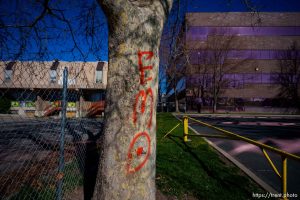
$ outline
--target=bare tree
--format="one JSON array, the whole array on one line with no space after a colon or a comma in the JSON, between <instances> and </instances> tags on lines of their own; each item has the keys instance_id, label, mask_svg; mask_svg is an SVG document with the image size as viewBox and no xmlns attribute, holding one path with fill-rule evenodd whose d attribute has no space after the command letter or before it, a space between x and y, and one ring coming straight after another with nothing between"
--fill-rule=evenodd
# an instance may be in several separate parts
<instances>
[{"instance_id":1,"label":"bare tree","mask_svg":"<svg viewBox=\"0 0 300 200\"><path fill-rule=\"evenodd\" d=\"M157 77L159 60L158 51L163 25L169 13L173 0L98 0L108 19L109 33L109 75L107 90L104 133L99 142L101 150L100 164L98 173L94 199L155 199L155 191L156 125L156 101L158 85ZM63 5L47 0L31 1L32 9L16 9L18 13L1 13L0 24L0 36L1 59L6 55L10 55L7 59L14 60L19 59L25 56L29 59L48 59L52 53L48 48L50 40L55 41L62 45L65 40L59 40L62 36L70 38L71 43L63 52L71 52L75 59L79 55L81 60L87 60L90 53L98 54L102 46L99 33L101 25L96 10L95 2L88 7L84 5L85 1L73 7L84 9L80 16L72 16L67 11L74 1L68 1ZM176 70L178 66L176 62L182 54L182 50L178 51L173 47L174 41L172 45L169 65ZM87 53L81 48L82 37L76 37L81 33L85 33L87 43L89 47ZM218 80L222 80L218 74L221 68L216 63L213 71L215 86ZM37 53L27 56L31 46L39 47ZM214 92L215 96L219 94L220 87L214 86ZM173 79L175 84L178 80L177 75ZM47 34L53 30L54 35L50 36ZM18 34L10 32L13 28ZM7 21L10 16L17 16ZM28 12L28 10L34 10L34 13ZM79 24L72 24L77 20ZM173 73L178 72L173 69Z\"/></svg>"},{"instance_id":2,"label":"bare tree","mask_svg":"<svg viewBox=\"0 0 300 200\"><path fill-rule=\"evenodd\" d=\"M176 112L180 111L179 110L178 93L182 90L184 85L183 81L185 70L186 63L188 60L188 56L185 51L185 40L184 17L187 1L175 0L167 23L164 30L161 40L161 44L160 51L163 56L161 62L161 66L165 69L166 87L166 93L173 97L174 95L175 107Z\"/></svg>"},{"instance_id":3,"label":"bare tree","mask_svg":"<svg viewBox=\"0 0 300 200\"><path fill-rule=\"evenodd\" d=\"M222 34L211 34L208 38L204 47L193 52L197 54L193 59L197 59L197 64L194 70L189 70L189 75L196 74L196 79L191 85L193 96L198 100L197 104L205 104L207 100L206 96L212 98L212 109L215 114L217 107L218 99L222 93L228 86L233 80L226 77L226 74L230 73L240 65L248 60L246 59L232 60L230 53L231 49L235 45L236 35L227 35L224 33ZM198 105L198 111L200 106L202 105Z\"/></svg>"},{"instance_id":4,"label":"bare tree","mask_svg":"<svg viewBox=\"0 0 300 200\"><path fill-rule=\"evenodd\" d=\"M99 142L101 149L101 161L97 178L96 190L94 195L94 199L155 199L155 170L156 148L156 101L158 85L158 68L159 60L158 51L162 30L172 5L172 0L99 0L99 3L104 11L108 20L109 32L109 68L105 116L104 135ZM73 59L85 61L89 59L90 54L95 54L99 57L99 53L102 47L101 39L104 35L99 35L102 29L100 18L96 11L97 7L94 2L87 7L84 2L62 1L62 4L45 0L30 2L24 10L22 4L18 4L16 11L7 9L7 13L1 13L0 19L1 49L1 59L16 60L20 59L39 60L47 59L54 54L49 48L50 41L65 48L58 53L72 53ZM83 11L77 16L72 15L71 8L76 8ZM31 52L30 46L37 48L37 52ZM9 16L17 16L10 19ZM68 45L62 45L63 41Z\"/></svg>"},{"instance_id":5,"label":"bare tree","mask_svg":"<svg viewBox=\"0 0 300 200\"><path fill-rule=\"evenodd\" d=\"M289 105L296 107L299 111L300 107L300 53L298 44L294 41L291 45L289 49L285 50L279 55L280 59L278 63L278 69L279 73L277 73L275 77L275 81L280 85L280 91L278 95L280 98L284 98L289 100Z\"/></svg>"},{"instance_id":6,"label":"bare tree","mask_svg":"<svg viewBox=\"0 0 300 200\"><path fill-rule=\"evenodd\" d=\"M100 141L101 151L100 165L94 197L94 199L155 199L155 169L156 147L156 107L158 83L159 49L160 39L164 23L171 8L172 0L154 0L150 1L146 0L100 0L99 3L104 10L108 20L109 28L109 76L106 101L104 134Z\"/></svg>"},{"instance_id":7,"label":"bare tree","mask_svg":"<svg viewBox=\"0 0 300 200\"><path fill-rule=\"evenodd\" d=\"M0 19L0 46L1 50L0 55L0 60L48 60L54 57L67 54L70 59L86 61L92 56L98 58L102 57L98 54L106 48L103 39L105 28L105 21L101 19L101 13L96 1L83 2L67 0L54 2L47 0L39 1L14 1L9 3L2 1L0 3L1 12ZM56 47L60 46L59 51Z\"/></svg>"},{"instance_id":8,"label":"bare tree","mask_svg":"<svg viewBox=\"0 0 300 200\"><path fill-rule=\"evenodd\" d=\"M208 64L210 63L207 63L208 59L208 52L203 50L198 50L197 55L197 65L195 66L189 66L186 72L186 76L187 76L189 80L187 80L187 87L191 90L193 99L196 101L197 107L198 112L201 112L201 107L206 104L206 98L208 94L209 90L211 81L211 77L208 72ZM192 108L193 110L194 104L195 103L191 103Z\"/></svg>"},{"instance_id":9,"label":"bare tree","mask_svg":"<svg viewBox=\"0 0 300 200\"><path fill-rule=\"evenodd\" d=\"M166 79L167 81L166 72L166 66L162 64L161 64L159 68L158 83L158 106L160 106L160 111L163 112L164 110L164 106L166 94ZM161 56L160 57L161 59Z\"/></svg>"},{"instance_id":10,"label":"bare tree","mask_svg":"<svg viewBox=\"0 0 300 200\"><path fill-rule=\"evenodd\" d=\"M183 82L182 81L185 76L186 68L186 66L189 60L188 57L189 56L185 47L184 39L184 34L183 30L177 35L176 39L176 43L172 48L171 54L169 58L168 65L167 69L166 70L169 92L171 89L174 94L175 106L175 111L179 113L179 107L178 94L180 90L181 89L182 89Z\"/></svg>"}]
</instances>

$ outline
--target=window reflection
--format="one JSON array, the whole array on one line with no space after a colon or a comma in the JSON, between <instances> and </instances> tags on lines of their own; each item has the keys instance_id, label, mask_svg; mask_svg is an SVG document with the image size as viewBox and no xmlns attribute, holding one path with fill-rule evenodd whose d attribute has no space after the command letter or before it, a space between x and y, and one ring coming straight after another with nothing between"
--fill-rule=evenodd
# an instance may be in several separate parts
<instances>
[{"instance_id":1,"label":"window reflection","mask_svg":"<svg viewBox=\"0 0 300 200\"><path fill-rule=\"evenodd\" d=\"M187 30L186 37L190 40L202 40L206 39L207 35L230 35L249 36L289 36L300 35L300 27L209 27L193 26L189 26Z\"/></svg>"},{"instance_id":2,"label":"window reflection","mask_svg":"<svg viewBox=\"0 0 300 200\"><path fill-rule=\"evenodd\" d=\"M247 85L254 84L276 84L276 80L277 74L275 73L227 73L223 75L223 79L222 87L225 88L243 88ZM197 87L201 85L203 85L208 88L212 86L212 74L197 74L199 75L194 75L187 78L187 86L192 87Z\"/></svg>"}]
</instances>

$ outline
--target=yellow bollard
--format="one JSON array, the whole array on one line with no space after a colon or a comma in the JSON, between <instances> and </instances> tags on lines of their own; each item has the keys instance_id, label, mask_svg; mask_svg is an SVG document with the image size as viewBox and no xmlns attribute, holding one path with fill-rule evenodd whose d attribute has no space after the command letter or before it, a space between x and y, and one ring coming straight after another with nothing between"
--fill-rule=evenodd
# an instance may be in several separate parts
<instances>
[{"instance_id":1,"label":"yellow bollard","mask_svg":"<svg viewBox=\"0 0 300 200\"><path fill-rule=\"evenodd\" d=\"M283 156L282 157L282 189L283 199L285 200L289 199L287 197L287 158Z\"/></svg>"},{"instance_id":2,"label":"yellow bollard","mask_svg":"<svg viewBox=\"0 0 300 200\"><path fill-rule=\"evenodd\" d=\"M186 116L183 117L184 132L184 142L188 142L189 141L188 138L188 117Z\"/></svg>"}]
</instances>

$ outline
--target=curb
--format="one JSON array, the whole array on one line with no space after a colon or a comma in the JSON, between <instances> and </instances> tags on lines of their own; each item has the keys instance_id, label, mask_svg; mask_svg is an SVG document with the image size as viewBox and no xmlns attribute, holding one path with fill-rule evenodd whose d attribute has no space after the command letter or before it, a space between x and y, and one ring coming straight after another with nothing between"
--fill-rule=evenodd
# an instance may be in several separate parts
<instances>
[{"instance_id":1,"label":"curb","mask_svg":"<svg viewBox=\"0 0 300 200\"><path fill-rule=\"evenodd\" d=\"M275 194L279 194L278 190L277 192L276 190L261 179L251 171L248 168L233 157L209 140L207 138L203 137L204 140L217 151L223 155L224 157L230 161L239 168L255 182L259 185L265 190L271 193ZM189 126L189 128L197 134L199 135L199 133L193 128Z\"/></svg>"},{"instance_id":2,"label":"curb","mask_svg":"<svg viewBox=\"0 0 300 200\"><path fill-rule=\"evenodd\" d=\"M229 154L220 148L212 142L206 138L204 137L202 137L208 144L221 154L228 160L232 162L233 164L239 168L248 176L255 182L259 185L265 190L271 193L278 194L280 193L277 191L272 187L261 179L251 171L244 165L237 160ZM188 126L190 130L192 130L195 134L199 135L198 131L197 131L193 128L189 126ZM181 121L178 117L173 114L174 117L180 121Z\"/></svg>"},{"instance_id":3,"label":"curb","mask_svg":"<svg viewBox=\"0 0 300 200\"><path fill-rule=\"evenodd\" d=\"M289 115L271 114L240 114L242 113L236 114L214 114L204 113L200 114L194 113L172 113L174 116L174 114L183 116L184 115L190 116L205 117L220 117L237 118L261 118L278 119L278 118L285 119L300 119L300 115Z\"/></svg>"}]
</instances>

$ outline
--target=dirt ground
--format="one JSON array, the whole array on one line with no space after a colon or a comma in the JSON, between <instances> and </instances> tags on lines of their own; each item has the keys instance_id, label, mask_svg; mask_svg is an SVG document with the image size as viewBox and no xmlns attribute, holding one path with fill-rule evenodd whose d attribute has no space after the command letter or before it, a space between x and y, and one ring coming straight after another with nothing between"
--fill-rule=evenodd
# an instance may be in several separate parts
<instances>
[{"instance_id":1,"label":"dirt ground","mask_svg":"<svg viewBox=\"0 0 300 200\"><path fill-rule=\"evenodd\" d=\"M64 195L67 197L64 199L69 200L84 200L83 191L83 187L79 187L81 188L78 188L71 193L67 195ZM156 196L156 200L178 200L178 198L174 196L167 196L163 194L158 190L157 191ZM196 198L186 195L181 199L184 200L196 200Z\"/></svg>"}]
</instances>

